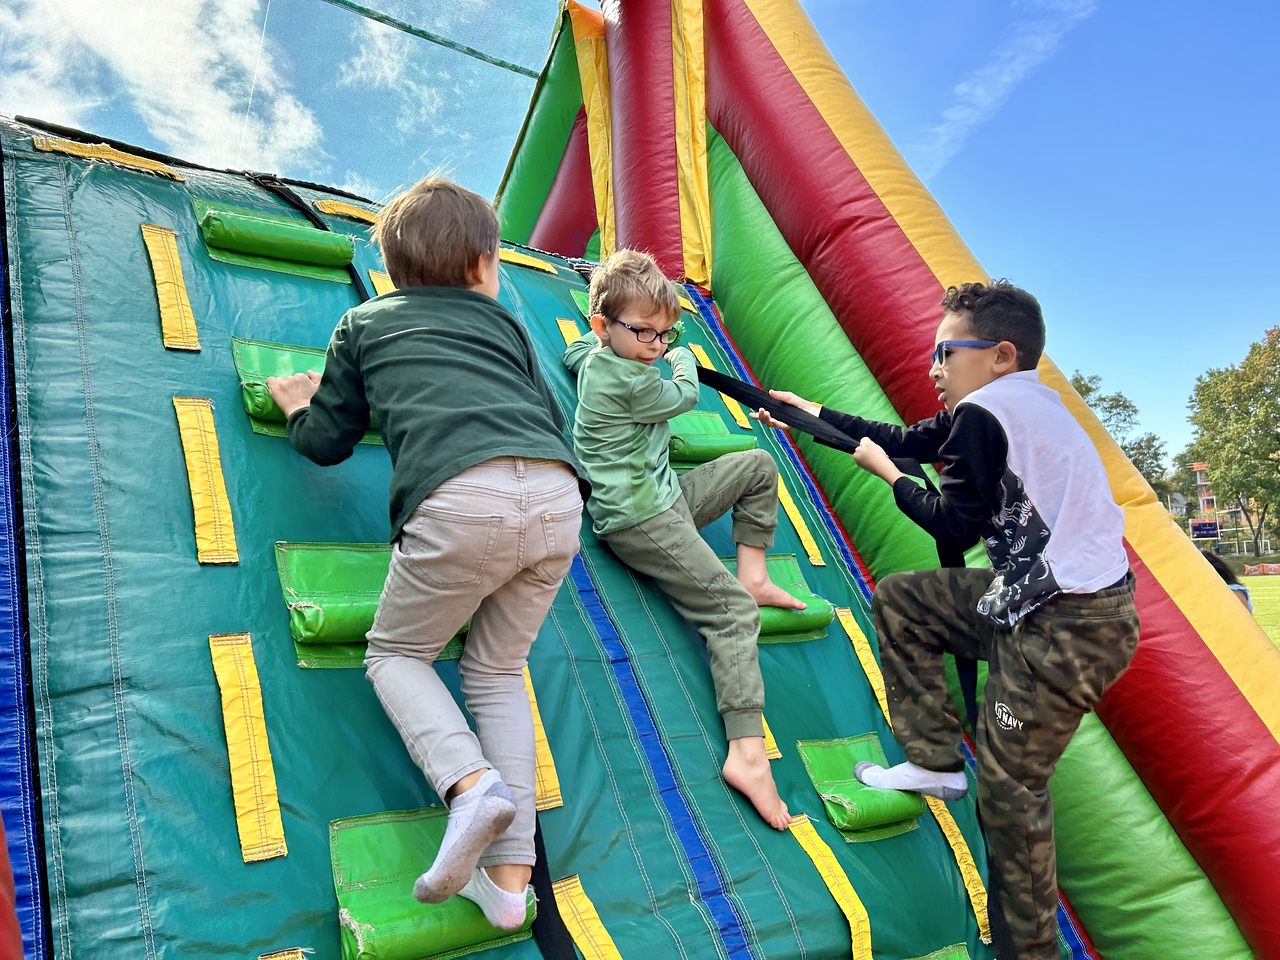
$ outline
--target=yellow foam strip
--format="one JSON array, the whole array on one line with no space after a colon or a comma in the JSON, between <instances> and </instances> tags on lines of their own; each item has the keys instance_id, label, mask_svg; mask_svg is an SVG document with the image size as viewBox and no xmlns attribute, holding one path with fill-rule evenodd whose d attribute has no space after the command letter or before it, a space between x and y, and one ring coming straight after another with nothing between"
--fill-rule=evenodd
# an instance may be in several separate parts
<instances>
[{"instance_id":1,"label":"yellow foam strip","mask_svg":"<svg viewBox=\"0 0 1280 960\"><path fill-rule=\"evenodd\" d=\"M744 429L752 429L752 422L740 404L733 398L721 393L721 399L737 424ZM701 365L711 370L717 369L707 352L700 344L690 344L690 348Z\"/></svg>"},{"instance_id":2,"label":"yellow foam strip","mask_svg":"<svg viewBox=\"0 0 1280 960\"><path fill-rule=\"evenodd\" d=\"M1047 356L1040 363L1041 380L1056 390L1093 440L1107 471L1116 502L1126 509L1126 538L1220 663L1275 738L1280 741L1280 698L1273 693L1280 684L1280 653L1243 608L1213 576L1195 548L1177 529L1145 482ZM950 285L988 277L928 191L910 169L829 54L797 0L746 0L748 7L853 161L944 288Z\"/></svg>"},{"instance_id":3,"label":"yellow foam strip","mask_svg":"<svg viewBox=\"0 0 1280 960\"><path fill-rule=\"evenodd\" d=\"M991 943L987 907L987 894L969 847L950 812L942 801L926 797L929 807L942 830L956 860L971 903L983 942ZM887 723L891 724L882 672L868 641L849 608L837 607L835 611L838 619L852 643L859 661L876 696Z\"/></svg>"},{"instance_id":4,"label":"yellow foam strip","mask_svg":"<svg viewBox=\"0 0 1280 960\"><path fill-rule=\"evenodd\" d=\"M684 269L687 280L709 287L711 275L711 225L706 137L705 54L702 0L673 0L671 17L673 57L673 80L676 161Z\"/></svg>"},{"instance_id":5,"label":"yellow foam strip","mask_svg":"<svg viewBox=\"0 0 1280 960\"><path fill-rule=\"evenodd\" d=\"M782 754L770 729L768 723L762 718L764 733L764 745L767 759L772 760L781 759Z\"/></svg>"},{"instance_id":6,"label":"yellow foam strip","mask_svg":"<svg viewBox=\"0 0 1280 960\"><path fill-rule=\"evenodd\" d=\"M566 345L572 344L581 338L582 334L574 320L567 318L557 318L556 322L561 333L565 341Z\"/></svg>"},{"instance_id":7,"label":"yellow foam strip","mask_svg":"<svg viewBox=\"0 0 1280 960\"><path fill-rule=\"evenodd\" d=\"M983 943L990 944L992 940L987 907L987 893L972 854L954 818L942 800L925 796L925 800L938 823L951 849L967 891Z\"/></svg>"},{"instance_id":8,"label":"yellow foam strip","mask_svg":"<svg viewBox=\"0 0 1280 960\"><path fill-rule=\"evenodd\" d=\"M536 809L541 812L563 806L560 784L536 698L529 669L527 664L523 669L526 692L529 698L533 722L536 757Z\"/></svg>"},{"instance_id":9,"label":"yellow foam strip","mask_svg":"<svg viewBox=\"0 0 1280 960\"><path fill-rule=\"evenodd\" d=\"M830 848L821 838L806 815L800 814L792 818L789 829L813 863L850 925L852 946L852 957L856 960L872 960L870 920L867 911Z\"/></svg>"},{"instance_id":10,"label":"yellow foam strip","mask_svg":"<svg viewBox=\"0 0 1280 960\"><path fill-rule=\"evenodd\" d=\"M575 944L586 960L623 960L612 939L603 925L593 904L587 896L577 874L553 882L553 890L559 912Z\"/></svg>"},{"instance_id":11,"label":"yellow foam strip","mask_svg":"<svg viewBox=\"0 0 1280 960\"><path fill-rule=\"evenodd\" d=\"M120 151L104 143L88 144L62 139L43 137L37 137L32 140L34 148L41 151L52 152L59 152L87 159L97 159L164 175L176 181L182 181L186 179L164 163Z\"/></svg>"},{"instance_id":12,"label":"yellow foam strip","mask_svg":"<svg viewBox=\"0 0 1280 960\"><path fill-rule=\"evenodd\" d=\"M798 0L746 0L746 5L857 168L938 279L943 288L963 282L988 279L977 260L958 235L939 205L908 165L872 113L867 108L832 57Z\"/></svg>"},{"instance_id":13,"label":"yellow foam strip","mask_svg":"<svg viewBox=\"0 0 1280 960\"><path fill-rule=\"evenodd\" d=\"M177 233L170 228L142 222L141 230L151 264L156 285L163 345L166 349L200 351L195 319L188 297L176 242Z\"/></svg>"},{"instance_id":14,"label":"yellow foam strip","mask_svg":"<svg viewBox=\"0 0 1280 960\"><path fill-rule=\"evenodd\" d=\"M244 862L254 862L287 855L274 772L267 735L259 679L249 633L210 635L209 641L215 675L220 689L238 831Z\"/></svg>"},{"instance_id":15,"label":"yellow foam strip","mask_svg":"<svg viewBox=\"0 0 1280 960\"><path fill-rule=\"evenodd\" d=\"M686 310L696 315L698 312L692 301L682 295L678 295L677 299L682 309Z\"/></svg>"},{"instance_id":16,"label":"yellow foam strip","mask_svg":"<svg viewBox=\"0 0 1280 960\"><path fill-rule=\"evenodd\" d=\"M849 608L836 607L835 611L837 618L851 641L859 661L876 696L886 722L891 724L887 703L886 691L882 673L867 639Z\"/></svg>"},{"instance_id":17,"label":"yellow foam strip","mask_svg":"<svg viewBox=\"0 0 1280 960\"><path fill-rule=\"evenodd\" d=\"M302 948L298 947L293 947L282 950L260 955L258 960L307 960L306 956Z\"/></svg>"},{"instance_id":18,"label":"yellow foam strip","mask_svg":"<svg viewBox=\"0 0 1280 960\"><path fill-rule=\"evenodd\" d=\"M779 475L778 484L778 491L779 501L788 517L791 521L803 545L811 565L816 566L825 566L825 561L814 537L783 479Z\"/></svg>"},{"instance_id":19,"label":"yellow foam strip","mask_svg":"<svg viewBox=\"0 0 1280 960\"><path fill-rule=\"evenodd\" d=\"M552 266L541 260L518 251L500 248L500 260L509 263L543 271L558 276L558 271Z\"/></svg>"},{"instance_id":20,"label":"yellow foam strip","mask_svg":"<svg viewBox=\"0 0 1280 960\"><path fill-rule=\"evenodd\" d=\"M370 269L369 274L370 280L375 290L375 295L380 295L391 292L397 289L389 276L387 272Z\"/></svg>"},{"instance_id":21,"label":"yellow foam strip","mask_svg":"<svg viewBox=\"0 0 1280 960\"><path fill-rule=\"evenodd\" d=\"M208 398L176 397L172 400L176 412L193 504L198 562L205 564L237 564L239 559L235 540L234 525L224 480L214 422L212 401Z\"/></svg>"},{"instance_id":22,"label":"yellow foam strip","mask_svg":"<svg viewBox=\"0 0 1280 960\"><path fill-rule=\"evenodd\" d=\"M314 207L320 212L332 215L339 215L373 224L379 222L380 216L377 212L344 201L333 199L314 200Z\"/></svg>"},{"instance_id":23,"label":"yellow foam strip","mask_svg":"<svg viewBox=\"0 0 1280 960\"><path fill-rule=\"evenodd\" d=\"M572 27L587 124L588 144L595 204L600 235L600 256L603 261L615 251L616 241L612 187L610 88L607 54L605 47L603 21L600 12L590 10L574 0L565 5Z\"/></svg>"}]
</instances>

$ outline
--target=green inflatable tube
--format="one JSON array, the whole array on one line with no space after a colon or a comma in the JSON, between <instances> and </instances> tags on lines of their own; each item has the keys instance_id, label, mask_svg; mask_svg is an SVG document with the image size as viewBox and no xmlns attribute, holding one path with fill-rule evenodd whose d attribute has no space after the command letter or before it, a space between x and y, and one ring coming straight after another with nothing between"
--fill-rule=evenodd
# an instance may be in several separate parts
<instances>
[{"instance_id":1,"label":"green inflatable tube","mask_svg":"<svg viewBox=\"0 0 1280 960\"><path fill-rule=\"evenodd\" d=\"M495 201L503 239L517 243L527 243L548 195L566 148L575 118L583 105L581 87L573 41L572 27L567 13L562 16L560 29L551 55L535 88L530 109L506 170Z\"/></svg>"},{"instance_id":2,"label":"green inflatable tube","mask_svg":"<svg viewBox=\"0 0 1280 960\"><path fill-rule=\"evenodd\" d=\"M841 328L802 265L792 253L726 142L708 125L708 151L712 206L713 291L728 330L756 375L766 387L786 389L869 418L900 424L901 420ZM864 561L877 579L896 571L938 566L933 540L899 512L889 486L857 467L850 455L820 445L803 435L798 439L803 453Z\"/></svg>"},{"instance_id":3,"label":"green inflatable tube","mask_svg":"<svg viewBox=\"0 0 1280 960\"><path fill-rule=\"evenodd\" d=\"M1101 955L1108 960L1201 960L1251 960L1255 958L1210 882L1186 849L1097 716L1088 713L1059 763L1050 784L1054 807L1059 884Z\"/></svg>"},{"instance_id":4,"label":"green inflatable tube","mask_svg":"<svg viewBox=\"0 0 1280 960\"><path fill-rule=\"evenodd\" d=\"M242 253L310 264L340 267L350 263L354 254L354 240L348 235L320 230L301 220L296 225L273 219L261 219L224 210L211 209L200 219L200 227L206 243L210 246Z\"/></svg>"}]
</instances>

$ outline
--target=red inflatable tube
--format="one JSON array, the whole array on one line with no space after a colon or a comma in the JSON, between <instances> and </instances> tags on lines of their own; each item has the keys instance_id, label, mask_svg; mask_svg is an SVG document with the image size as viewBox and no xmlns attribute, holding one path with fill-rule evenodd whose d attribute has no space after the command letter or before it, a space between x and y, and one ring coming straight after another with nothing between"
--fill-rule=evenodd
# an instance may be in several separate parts
<instances>
[{"instance_id":1,"label":"red inflatable tube","mask_svg":"<svg viewBox=\"0 0 1280 960\"><path fill-rule=\"evenodd\" d=\"M1098 715L1213 885L1258 958L1280 958L1280 745L1154 576L1126 543L1138 583L1142 637L1134 662L1098 704Z\"/></svg>"},{"instance_id":2,"label":"red inflatable tube","mask_svg":"<svg viewBox=\"0 0 1280 960\"><path fill-rule=\"evenodd\" d=\"M573 124L567 145L548 194L528 241L533 247L571 257L582 257L591 238L598 226L588 142L585 107L580 109Z\"/></svg>"},{"instance_id":3,"label":"red inflatable tube","mask_svg":"<svg viewBox=\"0 0 1280 960\"><path fill-rule=\"evenodd\" d=\"M944 292L938 280L869 185L745 5L737 0L707 0L705 8L707 67L707 111L712 126L726 140L796 257L801 261L858 352L902 418L909 423L935 415L942 408L926 373Z\"/></svg>"},{"instance_id":4,"label":"red inflatable tube","mask_svg":"<svg viewBox=\"0 0 1280 960\"><path fill-rule=\"evenodd\" d=\"M730 0L706 0L708 117L736 154L768 210L904 421L911 422L937 412L937 398L923 373L939 314L940 283L868 185L744 4ZM1274 798L1280 785L1280 746L1159 583L1134 556L1144 643L1132 674L1110 693L1099 713L1181 837L1218 890L1258 956L1280 958L1280 867Z\"/></svg>"},{"instance_id":5,"label":"red inflatable tube","mask_svg":"<svg viewBox=\"0 0 1280 960\"><path fill-rule=\"evenodd\" d=\"M654 256L665 273L674 278L684 277L676 149L671 7L670 0L605 0L603 8L610 83L612 174L616 247L646 250Z\"/></svg>"}]
</instances>

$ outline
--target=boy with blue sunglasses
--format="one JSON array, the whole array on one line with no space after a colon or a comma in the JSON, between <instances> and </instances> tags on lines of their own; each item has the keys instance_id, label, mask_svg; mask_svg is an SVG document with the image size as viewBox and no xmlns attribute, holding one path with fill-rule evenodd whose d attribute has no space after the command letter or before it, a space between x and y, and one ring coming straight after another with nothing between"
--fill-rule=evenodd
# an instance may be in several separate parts
<instances>
[{"instance_id":1,"label":"boy with blue sunglasses","mask_svg":"<svg viewBox=\"0 0 1280 960\"><path fill-rule=\"evenodd\" d=\"M778 468L763 449L726 454L677 478L669 463L670 419L695 407L699 390L696 361L688 349L678 345L679 290L648 254L624 249L615 253L593 273L589 296L592 331L567 347L563 361L578 377L578 402L573 433L575 450L593 488L587 506L596 532L628 566L654 578L678 612L697 627L707 643L713 684L730 749L722 771L725 781L745 795L771 827L786 830L790 817L774 783L763 741L764 686L758 663L759 608L762 604L802 609L805 605L770 581L765 564L766 549L773 545L778 509ZM738 576L732 575L697 531L732 509ZM662 378L655 364L664 358L673 371L670 379Z\"/></svg>"},{"instance_id":2,"label":"boy with blue sunglasses","mask_svg":"<svg viewBox=\"0 0 1280 960\"><path fill-rule=\"evenodd\" d=\"M1139 621L1133 605L1134 581L1123 544L1124 514L1111 495L1106 474L1092 443L1055 391L1041 383L1036 370L1046 333L1036 298L1005 281L948 288L929 370L945 410L932 419L904 428L839 413L784 392L771 391L773 398L806 409L859 442L855 462L892 486L898 508L942 544L962 550L983 539L992 568L945 568L893 574L879 581L872 603L893 730L909 761L891 768L859 763L854 775L871 786L917 791L946 801L967 793L961 723L950 709L942 654L988 660L989 672L976 734L978 798L990 848L993 883L1007 924L1004 960L1057 960L1057 885L1049 779L1079 723L1128 664L1137 647ZM923 488L896 467L891 456L942 465L938 493ZM781 427L763 408L756 419Z\"/></svg>"}]
</instances>

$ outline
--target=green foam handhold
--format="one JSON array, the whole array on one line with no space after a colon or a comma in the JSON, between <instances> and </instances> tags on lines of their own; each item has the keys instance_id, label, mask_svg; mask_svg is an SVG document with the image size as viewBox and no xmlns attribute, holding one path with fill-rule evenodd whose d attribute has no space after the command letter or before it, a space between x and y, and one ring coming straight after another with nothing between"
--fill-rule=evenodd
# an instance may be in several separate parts
<instances>
[{"instance_id":1,"label":"green foam handhold","mask_svg":"<svg viewBox=\"0 0 1280 960\"><path fill-rule=\"evenodd\" d=\"M391 546L384 544L337 543L291 543L282 541L275 544L277 567L285 602L288 608L290 632L295 644L300 667L359 667L363 665L366 644L365 635L372 626L389 568ZM462 655L462 644L454 637L436 659L456 659Z\"/></svg>"},{"instance_id":2,"label":"green foam handhold","mask_svg":"<svg viewBox=\"0 0 1280 960\"><path fill-rule=\"evenodd\" d=\"M285 218L245 211L235 211L224 207L210 206L200 218L200 227L207 246L276 259L327 266L344 266L352 261L355 241L348 235L318 229L305 220Z\"/></svg>"},{"instance_id":3,"label":"green foam handhold","mask_svg":"<svg viewBox=\"0 0 1280 960\"><path fill-rule=\"evenodd\" d=\"M772 582L806 604L805 610L799 610L768 606L760 608L760 643L794 642L819 639L827 635L827 627L834 618L834 607L829 601L813 593L807 585L794 554L769 554L766 558L766 568ZM722 562L736 577L737 569L736 558L721 557Z\"/></svg>"},{"instance_id":4,"label":"green foam handhold","mask_svg":"<svg viewBox=\"0 0 1280 960\"><path fill-rule=\"evenodd\" d=\"M449 811L442 806L414 810L385 812L331 821L329 828L330 857L338 906L343 960L445 960L527 939L537 910L531 889L527 895L528 911L524 926L509 934L490 925L477 905L457 895L439 904L420 904L413 896L414 881L433 861L444 834Z\"/></svg>"},{"instance_id":5,"label":"green foam handhold","mask_svg":"<svg viewBox=\"0 0 1280 960\"><path fill-rule=\"evenodd\" d=\"M717 458L727 453L738 452L758 448L758 442L756 436L731 433L725 424L721 415L713 411L693 410L673 418L669 423L671 434L669 453L671 461L681 463L700 464Z\"/></svg>"},{"instance_id":6,"label":"green foam handhold","mask_svg":"<svg viewBox=\"0 0 1280 960\"><path fill-rule=\"evenodd\" d=\"M917 793L871 787L857 780L853 772L855 763L866 760L887 767L887 760L875 732L859 736L835 739L797 741L797 749L816 791L822 799L827 816L848 842L885 838L915 828L915 818L927 811L926 801Z\"/></svg>"},{"instance_id":7,"label":"green foam handhold","mask_svg":"<svg viewBox=\"0 0 1280 960\"><path fill-rule=\"evenodd\" d=\"M284 377L309 371L323 374L326 350L232 337L232 355L241 386L243 403L255 433L281 437L287 436L285 415L270 395L266 382L267 376ZM371 418L371 426L359 442L369 444L381 444L382 440Z\"/></svg>"}]
</instances>

